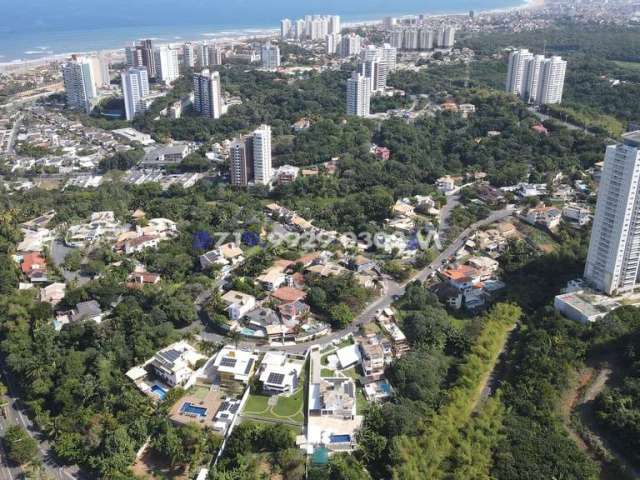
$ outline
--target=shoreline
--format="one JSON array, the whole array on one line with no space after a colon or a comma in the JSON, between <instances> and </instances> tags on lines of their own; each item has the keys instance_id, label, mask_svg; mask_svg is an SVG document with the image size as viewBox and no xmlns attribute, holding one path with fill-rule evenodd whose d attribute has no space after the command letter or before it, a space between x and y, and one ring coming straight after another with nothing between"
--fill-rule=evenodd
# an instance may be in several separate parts
<instances>
[{"instance_id":1,"label":"shoreline","mask_svg":"<svg viewBox=\"0 0 640 480\"><path fill-rule=\"evenodd\" d=\"M184 36L175 36L171 39L155 37L160 44L173 44L191 41L200 42L206 41L226 45L239 41L255 38L271 37L279 33L279 27L253 27L241 28L233 30L227 27L218 31L200 33L196 35L192 33ZM70 55L99 54L107 56L123 56L127 41L123 39L121 47L95 49L91 50L80 50L61 53L54 53L35 58L21 58L3 62L4 57L0 54L0 71L9 71L24 68L35 67L67 59ZM486 14L504 14L520 10L534 9L544 7L544 0L527 0L517 5L477 11L477 15ZM382 17L373 19L345 21L341 24L347 28L376 25L382 23ZM427 18L440 18L465 15L469 12L423 13ZM403 13L405 14L386 15L400 19L418 15L420 13ZM37 54L36 50L31 50L26 52ZM34 47L44 49L50 47Z\"/></svg>"}]
</instances>

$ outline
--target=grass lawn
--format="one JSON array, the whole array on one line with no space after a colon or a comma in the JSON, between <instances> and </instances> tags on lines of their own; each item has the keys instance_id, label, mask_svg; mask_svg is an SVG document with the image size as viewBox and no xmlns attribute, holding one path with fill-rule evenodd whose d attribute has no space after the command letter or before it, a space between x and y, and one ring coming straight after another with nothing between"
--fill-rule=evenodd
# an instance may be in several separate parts
<instances>
[{"instance_id":1,"label":"grass lawn","mask_svg":"<svg viewBox=\"0 0 640 480\"><path fill-rule=\"evenodd\" d=\"M355 344L354 343L353 337L349 337L341 342L336 346L336 349L338 349L351 345Z\"/></svg>"},{"instance_id":2,"label":"grass lawn","mask_svg":"<svg viewBox=\"0 0 640 480\"><path fill-rule=\"evenodd\" d=\"M362 415L364 410L368 403L366 399L363 391L362 388L357 388L356 393L356 414L358 415Z\"/></svg>"},{"instance_id":3,"label":"grass lawn","mask_svg":"<svg viewBox=\"0 0 640 480\"><path fill-rule=\"evenodd\" d=\"M326 368L322 368L321 371L321 376L324 377L331 377L335 375L335 374L334 370Z\"/></svg>"},{"instance_id":4,"label":"grass lawn","mask_svg":"<svg viewBox=\"0 0 640 480\"><path fill-rule=\"evenodd\" d=\"M269 396L261 395L250 395L246 402L244 412L250 414L254 414L258 415L264 413L269 409L268 402Z\"/></svg>"},{"instance_id":5,"label":"grass lawn","mask_svg":"<svg viewBox=\"0 0 640 480\"><path fill-rule=\"evenodd\" d=\"M290 396L279 396L276 405L272 407L268 404L270 396L264 395L250 395L245 406L243 413L252 416L276 420L287 420L302 423L304 419L303 404L304 406L304 390L301 386Z\"/></svg>"},{"instance_id":6,"label":"grass lawn","mask_svg":"<svg viewBox=\"0 0 640 480\"><path fill-rule=\"evenodd\" d=\"M640 72L640 62L615 61L614 62L615 64L620 67L626 69Z\"/></svg>"},{"instance_id":7,"label":"grass lawn","mask_svg":"<svg viewBox=\"0 0 640 480\"><path fill-rule=\"evenodd\" d=\"M359 366L355 366L345 370L340 371L344 374L344 375L353 379L356 380L362 375L362 373Z\"/></svg>"},{"instance_id":8,"label":"grass lawn","mask_svg":"<svg viewBox=\"0 0 640 480\"><path fill-rule=\"evenodd\" d=\"M190 393L191 394L200 400L204 400L209 391L209 388L204 387L200 386L195 386Z\"/></svg>"}]
</instances>

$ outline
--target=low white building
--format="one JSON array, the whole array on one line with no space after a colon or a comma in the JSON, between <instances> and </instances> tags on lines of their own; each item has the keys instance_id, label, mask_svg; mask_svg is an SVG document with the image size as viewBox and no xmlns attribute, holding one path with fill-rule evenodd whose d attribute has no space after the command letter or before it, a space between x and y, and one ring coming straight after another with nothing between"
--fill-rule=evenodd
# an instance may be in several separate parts
<instances>
[{"instance_id":1,"label":"low white building","mask_svg":"<svg viewBox=\"0 0 640 480\"><path fill-rule=\"evenodd\" d=\"M260 367L260 380L264 392L277 394L286 393L293 393L297 387L304 364L304 360L290 358L285 352L267 352L262 361Z\"/></svg>"},{"instance_id":2,"label":"low white building","mask_svg":"<svg viewBox=\"0 0 640 480\"><path fill-rule=\"evenodd\" d=\"M171 387L186 385L197 370L197 364L199 360L206 360L206 357L198 352L195 348L185 341L181 341L171 345L155 354L149 365L153 369L154 373L162 379L165 383Z\"/></svg>"},{"instance_id":3,"label":"low white building","mask_svg":"<svg viewBox=\"0 0 640 480\"><path fill-rule=\"evenodd\" d=\"M254 296L237 291L231 290L222 295L222 299L227 306L227 310L230 320L238 320L244 317L249 312L255 308L256 304L256 300Z\"/></svg>"}]
</instances>

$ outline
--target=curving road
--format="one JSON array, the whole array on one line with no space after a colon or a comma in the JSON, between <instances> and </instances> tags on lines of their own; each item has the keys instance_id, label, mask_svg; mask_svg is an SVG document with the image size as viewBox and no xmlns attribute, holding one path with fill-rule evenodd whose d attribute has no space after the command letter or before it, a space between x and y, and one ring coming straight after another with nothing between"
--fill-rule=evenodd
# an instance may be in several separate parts
<instances>
[{"instance_id":1,"label":"curving road","mask_svg":"<svg viewBox=\"0 0 640 480\"><path fill-rule=\"evenodd\" d=\"M350 326L345 329L335 332L312 341L293 345L275 346L266 345L258 346L250 342L240 342L238 345L244 348L250 348L258 351L281 350L293 353L302 353L312 346L317 345L323 347L356 331L361 325L374 321L377 311L389 307L398 297L403 295L408 284L415 281L423 282L448 262L449 258L460 248L476 230L512 215L514 211L511 206L502 210L492 212L486 219L478 221L467 228L439 254L437 258L426 267L415 274L402 285L385 277L383 284L383 295L372 302L356 317ZM229 338L215 333L203 332L199 335L205 340L217 343L232 343Z\"/></svg>"}]
</instances>

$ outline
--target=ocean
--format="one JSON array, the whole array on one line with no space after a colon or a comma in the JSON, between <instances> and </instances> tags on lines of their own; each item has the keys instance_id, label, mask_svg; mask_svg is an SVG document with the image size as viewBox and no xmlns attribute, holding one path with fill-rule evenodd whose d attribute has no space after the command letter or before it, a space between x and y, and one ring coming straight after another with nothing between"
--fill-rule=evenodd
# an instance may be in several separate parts
<instances>
[{"instance_id":1,"label":"ocean","mask_svg":"<svg viewBox=\"0 0 640 480\"><path fill-rule=\"evenodd\" d=\"M512 7L522 4L522 0L323 0L61 0L0 0L0 63L18 60L30 60L60 54L121 48L139 38L153 38L160 42L212 39L236 33L250 33L279 28L280 18L298 18L308 14L340 14L344 23L379 19L386 15L465 13L471 10L482 11Z\"/></svg>"}]
</instances>

